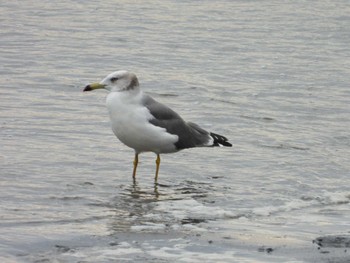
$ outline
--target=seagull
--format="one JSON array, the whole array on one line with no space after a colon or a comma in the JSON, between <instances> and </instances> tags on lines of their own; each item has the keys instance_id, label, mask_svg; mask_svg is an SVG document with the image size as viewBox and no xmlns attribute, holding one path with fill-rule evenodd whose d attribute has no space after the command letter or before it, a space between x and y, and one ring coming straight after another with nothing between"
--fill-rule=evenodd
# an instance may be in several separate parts
<instances>
[{"instance_id":1,"label":"seagull","mask_svg":"<svg viewBox=\"0 0 350 263\"><path fill-rule=\"evenodd\" d=\"M102 89L110 91L106 98L106 103L108 110L112 128L115 135L121 142L135 151L132 176L134 181L136 180L136 171L139 159L139 154L145 152L152 152L157 155L156 162L155 183L157 183L160 163L160 154L177 152L184 149L196 147L203 147L224 146L231 147L232 145L225 136L206 131L196 124L191 122L185 122L178 113L144 93L140 88L139 81L135 74L124 70L111 73L100 82L88 85L84 88L84 92Z\"/></svg>"}]
</instances>

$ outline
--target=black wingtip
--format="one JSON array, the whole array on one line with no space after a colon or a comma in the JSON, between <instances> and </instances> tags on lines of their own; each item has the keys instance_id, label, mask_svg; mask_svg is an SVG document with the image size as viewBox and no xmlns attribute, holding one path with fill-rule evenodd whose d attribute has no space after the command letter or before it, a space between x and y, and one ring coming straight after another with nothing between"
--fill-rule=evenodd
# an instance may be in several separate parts
<instances>
[{"instance_id":1,"label":"black wingtip","mask_svg":"<svg viewBox=\"0 0 350 263\"><path fill-rule=\"evenodd\" d=\"M210 133L210 135L213 139L214 141L213 146L218 146L220 145L228 147L232 147L232 144L227 141L229 140L225 137L224 136L213 133Z\"/></svg>"}]
</instances>

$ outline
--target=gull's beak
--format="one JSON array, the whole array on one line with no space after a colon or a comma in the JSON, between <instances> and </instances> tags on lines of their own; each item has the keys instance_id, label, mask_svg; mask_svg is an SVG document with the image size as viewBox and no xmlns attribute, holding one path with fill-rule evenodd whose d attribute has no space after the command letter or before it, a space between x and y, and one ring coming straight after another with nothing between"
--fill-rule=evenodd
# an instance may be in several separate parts
<instances>
[{"instance_id":1,"label":"gull's beak","mask_svg":"<svg viewBox=\"0 0 350 263\"><path fill-rule=\"evenodd\" d=\"M84 89L83 91L86 92L86 91L90 91L98 89L102 89L105 88L106 85L98 83L94 83L87 85Z\"/></svg>"}]
</instances>

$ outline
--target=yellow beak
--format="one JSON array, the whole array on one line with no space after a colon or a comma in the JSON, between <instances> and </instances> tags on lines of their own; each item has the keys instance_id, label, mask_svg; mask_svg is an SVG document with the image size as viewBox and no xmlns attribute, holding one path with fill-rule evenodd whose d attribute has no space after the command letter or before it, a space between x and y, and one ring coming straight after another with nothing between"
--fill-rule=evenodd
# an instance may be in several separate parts
<instances>
[{"instance_id":1,"label":"yellow beak","mask_svg":"<svg viewBox=\"0 0 350 263\"><path fill-rule=\"evenodd\" d=\"M102 89L106 87L105 86L104 84L97 83L93 83L88 85L84 88L83 92L84 90L84 92L86 91L90 91L98 89Z\"/></svg>"}]
</instances>

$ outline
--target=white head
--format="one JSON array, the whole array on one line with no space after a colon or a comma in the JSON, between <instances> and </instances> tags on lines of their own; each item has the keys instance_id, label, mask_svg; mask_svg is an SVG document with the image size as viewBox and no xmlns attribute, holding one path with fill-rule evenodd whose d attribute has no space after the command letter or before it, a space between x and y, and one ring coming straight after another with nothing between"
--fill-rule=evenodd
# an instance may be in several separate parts
<instances>
[{"instance_id":1,"label":"white head","mask_svg":"<svg viewBox=\"0 0 350 263\"><path fill-rule=\"evenodd\" d=\"M112 92L132 91L136 91L139 90L139 83L137 78L135 74L124 70L120 70L122 71L117 71L110 74L106 77L99 83L94 83L86 86L84 90L85 91L91 91L97 89L106 89Z\"/></svg>"}]
</instances>

